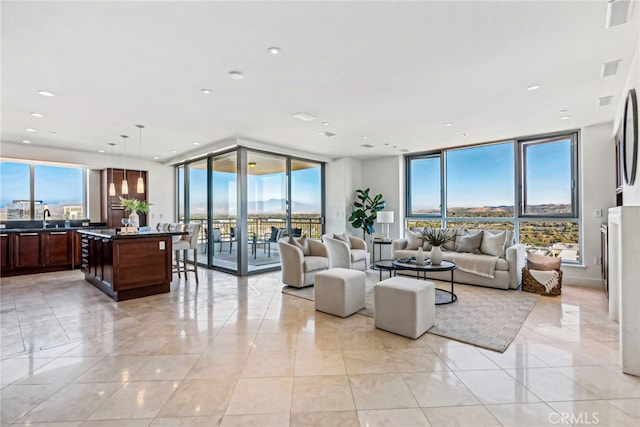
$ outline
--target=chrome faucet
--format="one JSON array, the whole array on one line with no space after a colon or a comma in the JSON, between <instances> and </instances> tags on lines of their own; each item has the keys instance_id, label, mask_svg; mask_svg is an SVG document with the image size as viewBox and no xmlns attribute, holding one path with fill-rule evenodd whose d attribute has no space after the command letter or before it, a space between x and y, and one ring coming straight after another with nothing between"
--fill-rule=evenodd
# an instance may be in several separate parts
<instances>
[{"instance_id":1,"label":"chrome faucet","mask_svg":"<svg viewBox=\"0 0 640 427\"><path fill-rule=\"evenodd\" d=\"M48 224L46 220L47 217L49 217L50 219L51 215L49 209L47 208L48 209L44 209L43 214L43 228L46 228Z\"/></svg>"}]
</instances>

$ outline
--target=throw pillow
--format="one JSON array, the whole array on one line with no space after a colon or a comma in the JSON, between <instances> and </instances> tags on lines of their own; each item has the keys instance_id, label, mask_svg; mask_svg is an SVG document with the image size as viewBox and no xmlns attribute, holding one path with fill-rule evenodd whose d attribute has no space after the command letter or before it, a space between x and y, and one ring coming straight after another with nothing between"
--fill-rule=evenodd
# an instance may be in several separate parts
<instances>
[{"instance_id":1,"label":"throw pillow","mask_svg":"<svg viewBox=\"0 0 640 427\"><path fill-rule=\"evenodd\" d=\"M502 231L494 234L484 229L482 241L480 249L483 254L485 254L500 257L505 257L505 249L506 231Z\"/></svg>"},{"instance_id":2,"label":"throw pillow","mask_svg":"<svg viewBox=\"0 0 640 427\"><path fill-rule=\"evenodd\" d=\"M458 243L456 247L456 252L480 253L480 249L482 241L483 235L482 229L474 232L467 231L464 235L461 236Z\"/></svg>"},{"instance_id":3,"label":"throw pillow","mask_svg":"<svg viewBox=\"0 0 640 427\"><path fill-rule=\"evenodd\" d=\"M333 237L338 240L345 242L351 250L351 248L352 246L349 238L346 234L342 234L340 235L334 234Z\"/></svg>"},{"instance_id":4,"label":"throw pillow","mask_svg":"<svg viewBox=\"0 0 640 427\"><path fill-rule=\"evenodd\" d=\"M414 232L406 229L406 235L407 243L406 250L417 250L418 248L423 246L423 236L421 232Z\"/></svg>"},{"instance_id":5,"label":"throw pillow","mask_svg":"<svg viewBox=\"0 0 640 427\"><path fill-rule=\"evenodd\" d=\"M296 239L292 237L289 237L289 243L297 247L302 250L304 256L310 256L310 252L309 245L307 240L304 236L299 239Z\"/></svg>"},{"instance_id":6,"label":"throw pillow","mask_svg":"<svg viewBox=\"0 0 640 427\"><path fill-rule=\"evenodd\" d=\"M450 229L446 229L448 234L451 239L447 241L444 245L442 245L443 249L451 251L455 251L456 249L457 242L460 238L460 236L462 233L463 229L451 228Z\"/></svg>"}]
</instances>

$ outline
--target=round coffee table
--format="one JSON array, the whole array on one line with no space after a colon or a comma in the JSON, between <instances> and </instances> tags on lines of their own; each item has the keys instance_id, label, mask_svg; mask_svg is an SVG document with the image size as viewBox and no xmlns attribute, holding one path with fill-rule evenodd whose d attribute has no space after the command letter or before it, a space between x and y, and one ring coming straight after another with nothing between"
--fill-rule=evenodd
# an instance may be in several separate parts
<instances>
[{"instance_id":1,"label":"round coffee table","mask_svg":"<svg viewBox=\"0 0 640 427\"><path fill-rule=\"evenodd\" d=\"M426 272L451 271L451 277L450 281L451 287L451 291L444 290L436 288L435 297L435 305L449 304L457 301L457 297L454 292L454 288L453 271L457 268L455 263L447 261L443 261L438 265L432 265L430 261L427 261L423 264L417 264L413 261L409 262L402 262L399 260L393 260L391 263L395 270L409 270L417 272L417 277L421 278L420 273L423 272L423 279L427 280Z\"/></svg>"}]
</instances>

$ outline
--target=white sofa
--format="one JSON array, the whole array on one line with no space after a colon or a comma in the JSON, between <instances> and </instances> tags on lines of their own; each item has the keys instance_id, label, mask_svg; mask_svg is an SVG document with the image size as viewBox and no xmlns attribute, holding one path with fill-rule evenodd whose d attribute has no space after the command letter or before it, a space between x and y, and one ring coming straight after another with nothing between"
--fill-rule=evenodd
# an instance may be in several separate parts
<instances>
[{"instance_id":1,"label":"white sofa","mask_svg":"<svg viewBox=\"0 0 640 427\"><path fill-rule=\"evenodd\" d=\"M504 242L501 246L499 243L503 230L485 230L449 229L451 233L455 233L455 239L443 246L442 251L444 260L456 263L457 268L454 272L454 282L504 289L517 289L520 285L522 277L522 269L525 264L525 249L524 245L514 243L513 232L506 230L504 236ZM392 241L393 255L395 259L412 257L416 255L418 246L422 247L428 257L431 246L422 241L420 229L407 230L407 237ZM432 279L448 281L451 276L449 271L427 273L427 277ZM476 233L482 233L482 242L477 250L466 252L461 251L469 248L469 242L478 240ZM481 268L476 268L478 263L484 266L494 265L489 272ZM399 270L397 273L415 275L415 272ZM462 242L466 243L461 246Z\"/></svg>"},{"instance_id":2,"label":"white sofa","mask_svg":"<svg viewBox=\"0 0 640 427\"><path fill-rule=\"evenodd\" d=\"M367 245L365 240L352 236L348 236L344 234L338 236L344 239L348 239L349 243L336 237L336 234L326 234L322 236L322 240L327 249L329 261L329 268L342 268L359 270L364 271L369 268L369 254L367 250Z\"/></svg>"}]
</instances>

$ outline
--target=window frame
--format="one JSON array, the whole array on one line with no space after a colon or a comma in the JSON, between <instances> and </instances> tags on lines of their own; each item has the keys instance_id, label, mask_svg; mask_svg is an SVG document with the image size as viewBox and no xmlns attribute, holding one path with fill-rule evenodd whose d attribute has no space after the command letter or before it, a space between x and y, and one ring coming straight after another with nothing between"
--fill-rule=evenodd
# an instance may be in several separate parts
<instances>
[{"instance_id":1,"label":"window frame","mask_svg":"<svg viewBox=\"0 0 640 427\"><path fill-rule=\"evenodd\" d=\"M81 202L84 214L83 219L89 219L88 199L87 194L88 170L86 167L61 163L49 162L42 162L18 159L4 158L0 158L0 162L25 164L29 166L29 206L30 213L29 218L8 218L2 221L34 221L42 218L36 217L36 202L43 202L35 199L35 180L36 182L35 172L36 166L48 166L64 168L80 169L82 180L81 184L82 194L82 200Z\"/></svg>"},{"instance_id":2,"label":"window frame","mask_svg":"<svg viewBox=\"0 0 640 427\"><path fill-rule=\"evenodd\" d=\"M578 225L578 240L579 256L577 260L563 260L563 264L570 265L584 265L584 242L582 220L580 213L579 146L580 140L580 130L568 130L567 131L531 136L504 139L496 141L445 148L435 151L405 155L405 208L407 213L404 219L405 229L411 222L424 221L440 221L442 227L447 227L448 223L458 221L493 223L504 222L511 223L516 240L520 242L520 233L521 223L544 222L570 222ZM500 143L512 143L514 152L513 166L514 180L513 205L514 209L513 217L447 217L447 193L446 168L447 152L456 150L496 144ZM542 215L524 214L524 204L526 199L524 193L526 185L525 178L525 156L523 151L525 147L538 143L547 143L567 139L571 140L571 157L570 161L572 188L570 213L553 214L546 213ZM411 179L411 160L429 157L440 157L440 195L441 203L439 215L427 214L412 214L411 197L412 186Z\"/></svg>"}]
</instances>

